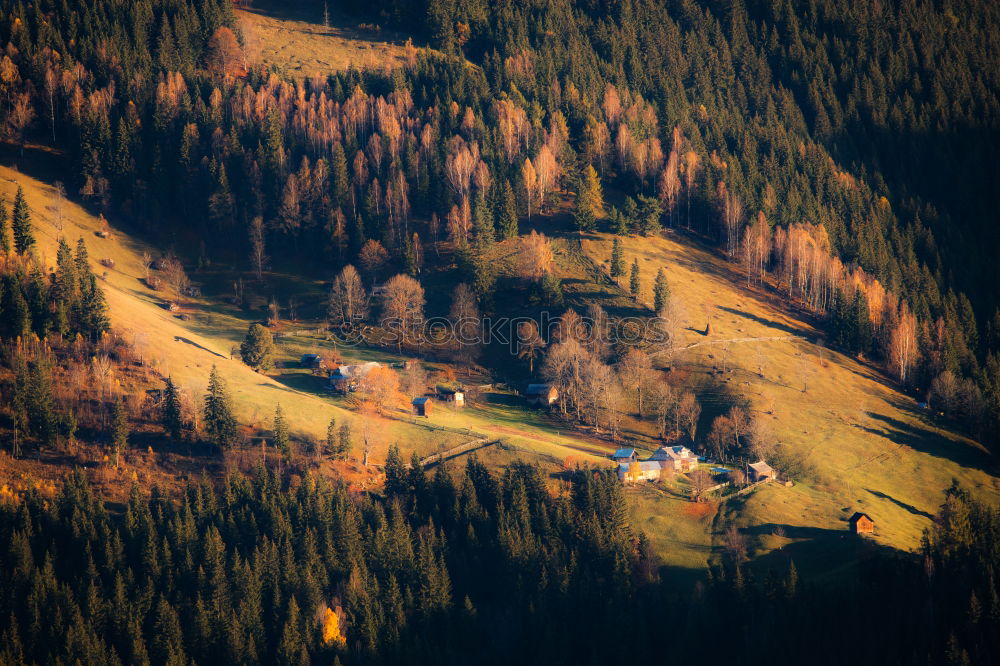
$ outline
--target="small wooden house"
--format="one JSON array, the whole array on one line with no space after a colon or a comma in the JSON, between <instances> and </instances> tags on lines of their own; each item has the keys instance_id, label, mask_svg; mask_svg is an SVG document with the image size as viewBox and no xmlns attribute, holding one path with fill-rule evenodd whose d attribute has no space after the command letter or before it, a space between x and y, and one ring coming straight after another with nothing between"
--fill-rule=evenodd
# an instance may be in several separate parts
<instances>
[{"instance_id":1,"label":"small wooden house","mask_svg":"<svg viewBox=\"0 0 1000 666\"><path fill-rule=\"evenodd\" d=\"M437 386L437 393L439 398L447 402L451 402L457 407L463 407L465 404L464 392L462 390L451 387L443 386Z\"/></svg>"},{"instance_id":2,"label":"small wooden house","mask_svg":"<svg viewBox=\"0 0 1000 666\"><path fill-rule=\"evenodd\" d=\"M636 483L642 481L654 481L658 480L663 472L664 467L662 461L634 461L630 463L619 463L617 473L619 480L623 483Z\"/></svg>"},{"instance_id":3,"label":"small wooden house","mask_svg":"<svg viewBox=\"0 0 1000 666\"><path fill-rule=\"evenodd\" d=\"M412 400L412 403L414 414L418 416L429 417L431 411L432 401L431 397L419 397Z\"/></svg>"},{"instance_id":4,"label":"small wooden house","mask_svg":"<svg viewBox=\"0 0 1000 666\"><path fill-rule=\"evenodd\" d=\"M558 390L553 386L549 384L529 384L525 393L526 399L529 405L536 406L550 406L558 400Z\"/></svg>"},{"instance_id":5,"label":"small wooden house","mask_svg":"<svg viewBox=\"0 0 1000 666\"><path fill-rule=\"evenodd\" d=\"M761 461L749 465L749 478L750 482L769 481L776 479L776 473L774 469L769 466L766 462Z\"/></svg>"},{"instance_id":6,"label":"small wooden house","mask_svg":"<svg viewBox=\"0 0 1000 666\"><path fill-rule=\"evenodd\" d=\"M612 456L612 460L619 463L630 463L637 460L637 454L634 448L621 448L616 450Z\"/></svg>"},{"instance_id":7,"label":"small wooden house","mask_svg":"<svg viewBox=\"0 0 1000 666\"><path fill-rule=\"evenodd\" d=\"M312 353L308 353L301 356L299 364L301 368L315 369L320 367L322 362L320 355Z\"/></svg>"},{"instance_id":8,"label":"small wooden house","mask_svg":"<svg viewBox=\"0 0 1000 666\"><path fill-rule=\"evenodd\" d=\"M867 514L860 512L856 512L849 519L850 528L852 533L860 535L870 535L874 533L874 521Z\"/></svg>"}]
</instances>

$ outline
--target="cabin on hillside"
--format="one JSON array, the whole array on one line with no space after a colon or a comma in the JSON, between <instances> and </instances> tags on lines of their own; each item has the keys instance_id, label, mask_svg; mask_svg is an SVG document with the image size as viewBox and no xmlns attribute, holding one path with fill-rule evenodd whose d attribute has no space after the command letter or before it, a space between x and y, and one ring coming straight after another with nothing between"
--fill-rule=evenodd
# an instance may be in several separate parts
<instances>
[{"instance_id":1,"label":"cabin on hillside","mask_svg":"<svg viewBox=\"0 0 1000 666\"><path fill-rule=\"evenodd\" d=\"M651 460L663 462L665 467L671 467L676 471L684 473L691 471L697 467L698 458L691 450L684 446L678 445L673 446L667 446L659 448L650 458Z\"/></svg>"},{"instance_id":2,"label":"cabin on hillside","mask_svg":"<svg viewBox=\"0 0 1000 666\"><path fill-rule=\"evenodd\" d=\"M453 403L457 407L463 407L465 404L465 398L464 393L461 389L452 387L440 385L436 387L436 391L439 398L444 401Z\"/></svg>"},{"instance_id":3,"label":"cabin on hillside","mask_svg":"<svg viewBox=\"0 0 1000 666\"><path fill-rule=\"evenodd\" d=\"M349 365L340 365L330 373L328 380L328 385L330 389L342 393L352 392L356 390L360 381L370 373L374 368L381 367L382 364L374 361L361 364Z\"/></svg>"},{"instance_id":4,"label":"cabin on hillside","mask_svg":"<svg viewBox=\"0 0 1000 666\"><path fill-rule=\"evenodd\" d=\"M859 535L870 535L874 533L874 521L867 514L860 512L856 512L849 518L850 529L852 533Z\"/></svg>"},{"instance_id":5,"label":"cabin on hillside","mask_svg":"<svg viewBox=\"0 0 1000 666\"><path fill-rule=\"evenodd\" d=\"M612 453L611 459L618 463L630 463L636 461L638 458L637 454L634 448L621 448Z\"/></svg>"},{"instance_id":6,"label":"cabin on hillside","mask_svg":"<svg viewBox=\"0 0 1000 666\"><path fill-rule=\"evenodd\" d=\"M418 416L429 417L432 405L432 399L429 397L420 397L412 399L412 403L414 414Z\"/></svg>"},{"instance_id":7,"label":"cabin on hillside","mask_svg":"<svg viewBox=\"0 0 1000 666\"><path fill-rule=\"evenodd\" d=\"M322 361L320 355L312 353L301 355L299 364L301 368L315 369L321 367Z\"/></svg>"},{"instance_id":8,"label":"cabin on hillside","mask_svg":"<svg viewBox=\"0 0 1000 666\"><path fill-rule=\"evenodd\" d=\"M648 460L640 462L634 461L627 463L619 463L617 473L619 480L623 483L636 483L642 481L654 481L660 479L665 464L661 461Z\"/></svg>"},{"instance_id":9,"label":"cabin on hillside","mask_svg":"<svg viewBox=\"0 0 1000 666\"><path fill-rule=\"evenodd\" d=\"M550 406L558 400L558 390L553 386L549 384L529 384L525 393L526 399L529 405L536 406Z\"/></svg>"},{"instance_id":10,"label":"cabin on hillside","mask_svg":"<svg viewBox=\"0 0 1000 666\"><path fill-rule=\"evenodd\" d=\"M760 461L756 463L750 464L748 469L749 473L749 480L754 483L762 481L770 481L776 479L776 471L764 461Z\"/></svg>"}]
</instances>

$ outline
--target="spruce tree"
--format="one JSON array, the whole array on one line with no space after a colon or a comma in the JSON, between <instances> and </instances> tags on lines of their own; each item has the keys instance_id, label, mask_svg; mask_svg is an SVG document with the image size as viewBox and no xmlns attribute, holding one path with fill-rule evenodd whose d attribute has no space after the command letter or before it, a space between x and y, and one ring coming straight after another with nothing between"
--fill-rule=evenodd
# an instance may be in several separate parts
<instances>
[{"instance_id":1,"label":"spruce tree","mask_svg":"<svg viewBox=\"0 0 1000 666\"><path fill-rule=\"evenodd\" d=\"M0 196L0 254L5 255L9 255L11 251L11 241L7 230L9 218L5 197Z\"/></svg>"},{"instance_id":2,"label":"spruce tree","mask_svg":"<svg viewBox=\"0 0 1000 666\"><path fill-rule=\"evenodd\" d=\"M327 427L325 441L325 449L327 454L331 456L337 454L336 417L331 417Z\"/></svg>"},{"instance_id":3,"label":"spruce tree","mask_svg":"<svg viewBox=\"0 0 1000 666\"><path fill-rule=\"evenodd\" d=\"M504 181L503 187L499 197L499 204L497 214L499 231L501 240L509 240L517 237L519 232L518 225L517 203L514 191L509 181Z\"/></svg>"},{"instance_id":4,"label":"spruce tree","mask_svg":"<svg viewBox=\"0 0 1000 666\"><path fill-rule=\"evenodd\" d=\"M638 258L635 258L631 267L629 286L630 292L634 297L638 297L640 289L640 268Z\"/></svg>"},{"instance_id":5,"label":"spruce tree","mask_svg":"<svg viewBox=\"0 0 1000 666\"><path fill-rule=\"evenodd\" d=\"M179 440L181 436L183 424L181 406L178 391L172 380L172 377L168 376L166 380L166 385L163 395L161 411L161 424L172 439Z\"/></svg>"},{"instance_id":6,"label":"spruce tree","mask_svg":"<svg viewBox=\"0 0 1000 666\"><path fill-rule=\"evenodd\" d=\"M493 216L488 204L484 192L481 190L476 193L473 205L473 226L475 234L474 240L477 251L481 253L489 249L495 241L495 230Z\"/></svg>"},{"instance_id":7,"label":"spruce tree","mask_svg":"<svg viewBox=\"0 0 1000 666\"><path fill-rule=\"evenodd\" d=\"M340 456L345 458L349 456L352 446L351 428L349 422L344 422L340 427L338 433L338 441L337 454Z\"/></svg>"},{"instance_id":8,"label":"spruce tree","mask_svg":"<svg viewBox=\"0 0 1000 666\"><path fill-rule=\"evenodd\" d=\"M625 274L625 266L622 246L619 238L616 237L613 241L613 244L610 265L610 272L612 277L619 277Z\"/></svg>"},{"instance_id":9,"label":"spruce tree","mask_svg":"<svg viewBox=\"0 0 1000 666\"><path fill-rule=\"evenodd\" d=\"M213 365L210 374L207 392L204 401L204 418L205 428L211 442L217 446L224 448L235 443L237 435L237 423L232 409L231 400L226 385L219 375L217 367Z\"/></svg>"},{"instance_id":10,"label":"spruce tree","mask_svg":"<svg viewBox=\"0 0 1000 666\"><path fill-rule=\"evenodd\" d=\"M407 478L406 469L401 456L399 448L397 444L392 444L389 449L384 469L386 478L385 483L385 490L386 496L391 497L402 495L406 491L407 487L406 478Z\"/></svg>"},{"instance_id":11,"label":"spruce tree","mask_svg":"<svg viewBox=\"0 0 1000 666\"><path fill-rule=\"evenodd\" d=\"M591 165L587 165L579 179L573 217L575 225L579 230L588 231L595 228L597 220L603 209L603 197L600 182L595 169Z\"/></svg>"},{"instance_id":12,"label":"spruce tree","mask_svg":"<svg viewBox=\"0 0 1000 666\"><path fill-rule=\"evenodd\" d=\"M264 326L258 323L252 323L240 348L242 360L257 372L265 372L273 367L274 345L273 338L269 330Z\"/></svg>"},{"instance_id":13,"label":"spruce tree","mask_svg":"<svg viewBox=\"0 0 1000 666\"><path fill-rule=\"evenodd\" d=\"M273 421L273 436L275 448L280 451L284 458L290 461L292 457L291 446L287 422L286 423L280 403L276 405Z\"/></svg>"},{"instance_id":14,"label":"spruce tree","mask_svg":"<svg viewBox=\"0 0 1000 666\"><path fill-rule=\"evenodd\" d=\"M32 331L32 321L29 307L16 276L8 276L4 293L5 298L4 311L4 326L6 337L13 339L25 337Z\"/></svg>"},{"instance_id":15,"label":"spruce tree","mask_svg":"<svg viewBox=\"0 0 1000 666\"><path fill-rule=\"evenodd\" d=\"M71 309L74 305L79 288L76 267L71 249L64 237L60 237L58 242L57 257L57 264L54 284L55 298L57 302L65 305Z\"/></svg>"},{"instance_id":16,"label":"spruce tree","mask_svg":"<svg viewBox=\"0 0 1000 666\"><path fill-rule=\"evenodd\" d=\"M76 268L76 274L80 284L81 292L88 286L89 278L92 272L90 266L87 248L83 237L80 237L77 242L75 252L74 260Z\"/></svg>"},{"instance_id":17,"label":"spruce tree","mask_svg":"<svg viewBox=\"0 0 1000 666\"><path fill-rule=\"evenodd\" d=\"M129 435L129 426L124 406L119 395L117 396L112 406L111 430L110 435L115 467L118 468L120 464L120 457L122 452L127 445L127 439Z\"/></svg>"},{"instance_id":18,"label":"spruce tree","mask_svg":"<svg viewBox=\"0 0 1000 666\"><path fill-rule=\"evenodd\" d=\"M19 186L15 199L13 208L12 227L15 252L20 255L24 255L35 242L33 235L29 209L24 194L23 187Z\"/></svg>"},{"instance_id":19,"label":"spruce tree","mask_svg":"<svg viewBox=\"0 0 1000 666\"><path fill-rule=\"evenodd\" d=\"M666 304L669 298L669 287L664 270L660 268L657 273L654 284L654 311L659 314Z\"/></svg>"},{"instance_id":20,"label":"spruce tree","mask_svg":"<svg viewBox=\"0 0 1000 666\"><path fill-rule=\"evenodd\" d=\"M95 341L111 328L107 312L107 305L102 291L97 284L96 277L91 274L81 300L78 312L78 326L82 333L86 334L91 340Z\"/></svg>"}]
</instances>

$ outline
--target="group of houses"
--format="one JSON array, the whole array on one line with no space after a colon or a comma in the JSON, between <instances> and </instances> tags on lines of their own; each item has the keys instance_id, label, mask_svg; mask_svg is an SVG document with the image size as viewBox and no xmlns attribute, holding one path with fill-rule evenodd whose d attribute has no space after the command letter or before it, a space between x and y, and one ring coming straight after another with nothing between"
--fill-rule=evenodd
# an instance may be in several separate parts
<instances>
[{"instance_id":1,"label":"group of houses","mask_svg":"<svg viewBox=\"0 0 1000 666\"><path fill-rule=\"evenodd\" d=\"M623 482L651 481L660 479L664 473L689 472L696 468L699 458L687 447L680 445L659 447L648 459L642 461L638 460L638 454L634 448L620 448L612 455L612 459L618 463L618 477Z\"/></svg>"},{"instance_id":2,"label":"group of houses","mask_svg":"<svg viewBox=\"0 0 1000 666\"><path fill-rule=\"evenodd\" d=\"M661 446L648 459L640 461L635 448L620 448L611 457L618 464L617 475L622 482L654 481L660 479L664 473L670 474L679 472L684 473L692 471L697 468L698 456L686 447L681 445ZM748 466L748 480L752 483L774 480L778 477L776 471L763 460Z\"/></svg>"}]
</instances>

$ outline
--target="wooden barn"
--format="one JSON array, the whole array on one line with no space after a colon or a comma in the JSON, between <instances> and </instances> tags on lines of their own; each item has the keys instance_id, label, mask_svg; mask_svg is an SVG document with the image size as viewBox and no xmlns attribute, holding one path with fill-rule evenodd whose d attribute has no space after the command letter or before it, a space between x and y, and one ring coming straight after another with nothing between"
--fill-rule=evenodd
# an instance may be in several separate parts
<instances>
[{"instance_id":1,"label":"wooden barn","mask_svg":"<svg viewBox=\"0 0 1000 666\"><path fill-rule=\"evenodd\" d=\"M557 389L553 386L548 384L529 384L525 393L526 399L529 405L536 406L549 406L555 403L558 399L559 394Z\"/></svg>"},{"instance_id":2,"label":"wooden barn","mask_svg":"<svg viewBox=\"0 0 1000 666\"><path fill-rule=\"evenodd\" d=\"M419 397L412 400L412 404L415 415L419 416L428 417L430 416L433 400L429 397Z\"/></svg>"},{"instance_id":3,"label":"wooden barn","mask_svg":"<svg viewBox=\"0 0 1000 666\"><path fill-rule=\"evenodd\" d=\"M756 463L750 464L748 469L749 475L750 482L768 481L776 479L776 473L774 469L764 461L761 461Z\"/></svg>"},{"instance_id":4,"label":"wooden barn","mask_svg":"<svg viewBox=\"0 0 1000 666\"><path fill-rule=\"evenodd\" d=\"M439 385L435 388L440 399L446 402L451 402L457 407L463 407L465 404L464 392L460 389L452 387Z\"/></svg>"},{"instance_id":5,"label":"wooden barn","mask_svg":"<svg viewBox=\"0 0 1000 666\"><path fill-rule=\"evenodd\" d=\"M870 535L874 533L874 522L871 517L864 513L860 512L856 512L849 518L850 528L852 533L860 535Z\"/></svg>"}]
</instances>

